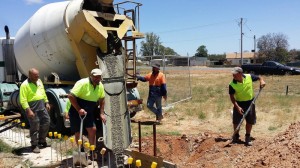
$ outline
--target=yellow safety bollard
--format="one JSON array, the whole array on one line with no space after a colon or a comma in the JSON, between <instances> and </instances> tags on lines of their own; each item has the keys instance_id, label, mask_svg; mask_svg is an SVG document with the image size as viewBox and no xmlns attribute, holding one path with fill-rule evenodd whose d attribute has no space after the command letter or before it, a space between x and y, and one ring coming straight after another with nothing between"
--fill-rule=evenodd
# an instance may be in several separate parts
<instances>
[{"instance_id":1,"label":"yellow safety bollard","mask_svg":"<svg viewBox=\"0 0 300 168\"><path fill-rule=\"evenodd\" d=\"M92 152L92 164L93 168L94 168L94 155L95 145L90 145L90 147L89 147Z\"/></svg>"},{"instance_id":2,"label":"yellow safety bollard","mask_svg":"<svg viewBox=\"0 0 300 168\"><path fill-rule=\"evenodd\" d=\"M84 145L85 148L89 149L90 145L90 143L89 142L85 142Z\"/></svg>"},{"instance_id":3,"label":"yellow safety bollard","mask_svg":"<svg viewBox=\"0 0 300 168\"><path fill-rule=\"evenodd\" d=\"M136 160L136 167L140 168L142 164L141 165L141 160Z\"/></svg>"},{"instance_id":4,"label":"yellow safety bollard","mask_svg":"<svg viewBox=\"0 0 300 168\"><path fill-rule=\"evenodd\" d=\"M65 144L65 148L66 150L65 149L66 158L66 162L67 166L65 167L68 167L68 163L67 150L68 148L66 142L68 140L68 136L66 134L63 138Z\"/></svg>"},{"instance_id":5,"label":"yellow safety bollard","mask_svg":"<svg viewBox=\"0 0 300 168\"><path fill-rule=\"evenodd\" d=\"M75 141L73 137L72 138L71 136L70 141L72 145L72 151L73 149L73 144Z\"/></svg>"},{"instance_id":6,"label":"yellow safety bollard","mask_svg":"<svg viewBox=\"0 0 300 168\"><path fill-rule=\"evenodd\" d=\"M152 168L156 168L157 167L157 163L156 162L152 162L151 167Z\"/></svg>"},{"instance_id":7,"label":"yellow safety bollard","mask_svg":"<svg viewBox=\"0 0 300 168\"><path fill-rule=\"evenodd\" d=\"M21 146L22 146L22 140L21 133L20 126L18 126L19 137ZM17 121L18 124L21 122L19 118Z\"/></svg>"},{"instance_id":8,"label":"yellow safety bollard","mask_svg":"<svg viewBox=\"0 0 300 168\"><path fill-rule=\"evenodd\" d=\"M52 132L48 132L48 136L50 137L51 143L50 145L51 149L51 163L53 161L52 158L52 141L53 133Z\"/></svg>"},{"instance_id":9,"label":"yellow safety bollard","mask_svg":"<svg viewBox=\"0 0 300 168\"><path fill-rule=\"evenodd\" d=\"M89 142L85 142L84 145L84 149L86 157L86 160L88 160L88 155L90 144Z\"/></svg>"},{"instance_id":10,"label":"yellow safety bollard","mask_svg":"<svg viewBox=\"0 0 300 168\"><path fill-rule=\"evenodd\" d=\"M26 147L26 143L25 130L25 125L24 121L21 125L23 129L24 137L24 143Z\"/></svg>"},{"instance_id":11,"label":"yellow safety bollard","mask_svg":"<svg viewBox=\"0 0 300 168\"><path fill-rule=\"evenodd\" d=\"M78 155L79 153L80 166L81 167L82 166L81 163L81 150L82 140L80 139L79 138L78 143L79 152Z\"/></svg>"},{"instance_id":12,"label":"yellow safety bollard","mask_svg":"<svg viewBox=\"0 0 300 168\"><path fill-rule=\"evenodd\" d=\"M56 155L57 159L58 162L58 153L57 150L58 152L57 147L57 141L55 144ZM59 133L55 132L54 133L54 138L56 139L57 138L57 134Z\"/></svg>"},{"instance_id":13,"label":"yellow safety bollard","mask_svg":"<svg viewBox=\"0 0 300 168\"><path fill-rule=\"evenodd\" d=\"M131 166L133 162L133 158L131 157L129 157L127 161L129 168L131 168Z\"/></svg>"},{"instance_id":14,"label":"yellow safety bollard","mask_svg":"<svg viewBox=\"0 0 300 168\"><path fill-rule=\"evenodd\" d=\"M100 152L100 153L102 156L102 167L104 167L104 155L106 151L106 148L102 148Z\"/></svg>"},{"instance_id":15,"label":"yellow safety bollard","mask_svg":"<svg viewBox=\"0 0 300 168\"><path fill-rule=\"evenodd\" d=\"M61 160L59 161L62 161L62 155L61 142L61 134L59 134L61 133L57 134L57 137L59 141L60 149Z\"/></svg>"}]
</instances>

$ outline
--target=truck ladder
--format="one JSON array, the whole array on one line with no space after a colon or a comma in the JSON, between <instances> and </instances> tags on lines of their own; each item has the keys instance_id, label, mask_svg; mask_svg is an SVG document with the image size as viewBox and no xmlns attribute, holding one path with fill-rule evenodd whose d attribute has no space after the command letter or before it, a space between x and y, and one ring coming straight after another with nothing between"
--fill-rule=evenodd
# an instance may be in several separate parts
<instances>
[{"instance_id":1,"label":"truck ladder","mask_svg":"<svg viewBox=\"0 0 300 168\"><path fill-rule=\"evenodd\" d=\"M127 84L132 83L134 88L135 87L136 79L136 65L137 61L136 56L136 39L139 39L144 38L144 35L137 30L129 30L125 35L122 40L124 40L125 60L125 71L127 80ZM136 24L136 17L139 21L139 13L137 13L137 18L136 15L136 10L140 11L139 10L139 6L141 6L141 4L137 4L135 11L134 9L124 10L124 15L128 16L129 17L133 19L134 24Z\"/></svg>"}]
</instances>

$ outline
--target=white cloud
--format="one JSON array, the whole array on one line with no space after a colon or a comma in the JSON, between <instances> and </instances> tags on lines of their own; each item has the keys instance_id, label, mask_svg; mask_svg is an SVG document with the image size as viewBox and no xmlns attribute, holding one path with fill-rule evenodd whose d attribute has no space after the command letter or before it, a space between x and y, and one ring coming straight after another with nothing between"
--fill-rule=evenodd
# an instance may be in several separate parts
<instances>
[{"instance_id":1,"label":"white cloud","mask_svg":"<svg viewBox=\"0 0 300 168\"><path fill-rule=\"evenodd\" d=\"M26 4L30 5L33 4L39 4L43 3L43 0L25 0Z\"/></svg>"}]
</instances>

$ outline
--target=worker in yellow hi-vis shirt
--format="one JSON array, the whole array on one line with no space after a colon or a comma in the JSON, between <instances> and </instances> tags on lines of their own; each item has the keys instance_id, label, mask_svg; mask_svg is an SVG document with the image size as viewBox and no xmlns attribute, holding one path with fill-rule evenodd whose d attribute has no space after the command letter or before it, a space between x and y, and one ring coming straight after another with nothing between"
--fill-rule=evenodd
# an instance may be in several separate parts
<instances>
[{"instance_id":1,"label":"worker in yellow hi-vis shirt","mask_svg":"<svg viewBox=\"0 0 300 168\"><path fill-rule=\"evenodd\" d=\"M102 71L99 69L93 69L91 72L89 77L80 80L76 82L70 93L68 97L71 103L71 106L69 110L69 116L70 120L71 132L75 133L75 138L77 143L80 136L80 130L81 118L86 115L86 116L83 122L83 128L85 128L88 133L88 138L91 145L95 145L96 129L95 119L94 112L98 106L100 107L98 113L99 117L105 125L106 119L104 111L105 99L104 101L105 95L104 87L101 82L102 78Z\"/></svg>"},{"instance_id":2,"label":"worker in yellow hi-vis shirt","mask_svg":"<svg viewBox=\"0 0 300 168\"><path fill-rule=\"evenodd\" d=\"M43 84L39 77L39 71L34 68L29 70L28 78L21 84L20 89L20 102L23 109L25 110L30 126L31 147L33 153L40 153L39 146L43 148L48 146L46 141L46 137L49 129L50 123L50 117L48 113L50 108Z\"/></svg>"}]
</instances>

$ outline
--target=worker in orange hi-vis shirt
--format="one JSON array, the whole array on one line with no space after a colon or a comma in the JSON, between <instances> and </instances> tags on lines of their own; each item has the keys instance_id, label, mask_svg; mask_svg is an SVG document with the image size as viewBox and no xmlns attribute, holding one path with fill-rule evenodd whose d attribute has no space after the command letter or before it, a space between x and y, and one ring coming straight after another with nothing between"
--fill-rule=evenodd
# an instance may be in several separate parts
<instances>
[{"instance_id":1,"label":"worker in orange hi-vis shirt","mask_svg":"<svg viewBox=\"0 0 300 168\"><path fill-rule=\"evenodd\" d=\"M149 83L149 93L147 102L147 106L154 114L155 112L157 122L159 122L163 119L162 110L162 96L165 100L166 102L167 98L167 91L165 75L161 72L160 71L160 65L156 63L152 65L152 72L143 77L141 76L137 76L137 80L144 82L148 81ZM154 106L155 103L155 108Z\"/></svg>"}]
</instances>

